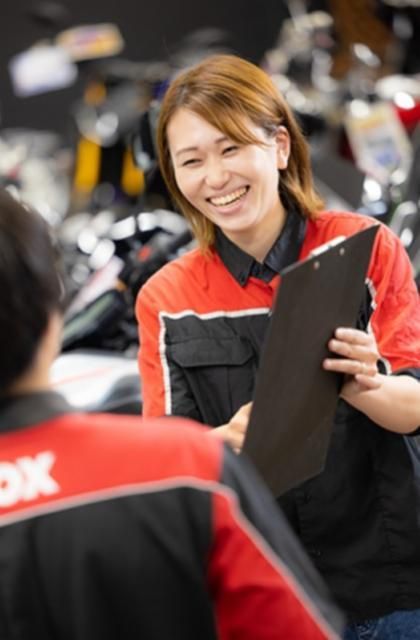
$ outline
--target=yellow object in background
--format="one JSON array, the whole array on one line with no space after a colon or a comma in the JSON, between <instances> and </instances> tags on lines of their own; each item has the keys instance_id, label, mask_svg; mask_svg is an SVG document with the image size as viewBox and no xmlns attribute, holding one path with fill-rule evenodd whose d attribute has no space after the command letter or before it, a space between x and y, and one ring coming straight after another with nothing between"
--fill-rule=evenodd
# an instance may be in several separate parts
<instances>
[{"instance_id":1,"label":"yellow object in background","mask_svg":"<svg viewBox=\"0 0 420 640\"><path fill-rule=\"evenodd\" d=\"M78 142L77 146L75 170L74 183L74 188L79 192L86 193L90 193L97 184L99 176L101 155L101 148L94 142L82 137Z\"/></svg>"},{"instance_id":2,"label":"yellow object in background","mask_svg":"<svg viewBox=\"0 0 420 640\"><path fill-rule=\"evenodd\" d=\"M134 164L132 154L130 150L126 149L124 153L121 180L121 188L128 196L136 196L143 192L145 185L144 172Z\"/></svg>"}]
</instances>

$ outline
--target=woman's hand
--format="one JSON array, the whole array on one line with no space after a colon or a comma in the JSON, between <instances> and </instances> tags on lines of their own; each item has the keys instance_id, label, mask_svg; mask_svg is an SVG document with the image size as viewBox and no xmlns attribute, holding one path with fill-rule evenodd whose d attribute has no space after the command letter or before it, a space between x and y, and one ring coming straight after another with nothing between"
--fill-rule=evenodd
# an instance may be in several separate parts
<instances>
[{"instance_id":1,"label":"woman's hand","mask_svg":"<svg viewBox=\"0 0 420 640\"><path fill-rule=\"evenodd\" d=\"M232 447L235 453L239 453L242 449L249 420L252 406L252 402L250 402L242 406L233 416L229 422L208 432L212 436L220 438Z\"/></svg>"},{"instance_id":2,"label":"woman's hand","mask_svg":"<svg viewBox=\"0 0 420 640\"><path fill-rule=\"evenodd\" d=\"M325 359L323 365L325 369L345 374L346 378L340 394L344 399L349 400L356 394L361 392L379 388L383 382L377 368L377 362L380 357L374 336L361 330L346 328L338 328L335 332L334 337L329 341L328 346L331 351L341 357Z\"/></svg>"},{"instance_id":3,"label":"woman's hand","mask_svg":"<svg viewBox=\"0 0 420 640\"><path fill-rule=\"evenodd\" d=\"M335 331L334 337L329 341L328 346L331 351L341 357L325 359L323 365L325 369L345 374L345 381L340 394L342 398L351 405L369 417L372 421L386 429L398 433L411 433L420 427L420 389L419 382L414 378L408 375L385 375L378 372L377 362L380 357L375 340L373 335L354 329L340 328Z\"/></svg>"}]
</instances>

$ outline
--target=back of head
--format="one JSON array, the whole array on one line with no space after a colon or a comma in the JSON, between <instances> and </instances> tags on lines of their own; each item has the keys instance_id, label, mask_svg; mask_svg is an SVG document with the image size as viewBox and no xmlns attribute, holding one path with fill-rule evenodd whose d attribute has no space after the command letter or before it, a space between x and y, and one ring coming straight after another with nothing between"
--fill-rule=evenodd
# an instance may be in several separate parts
<instances>
[{"instance_id":1,"label":"back of head","mask_svg":"<svg viewBox=\"0 0 420 640\"><path fill-rule=\"evenodd\" d=\"M173 198L179 207L190 221L201 245L205 247L212 243L214 236L214 225L189 204L177 187L168 145L167 130L170 120L181 107L192 111L238 144L260 144L249 129L249 122L264 130L268 135L274 135L279 126L284 126L289 133L291 144L290 156L287 168L281 171L279 186L280 193L294 200L304 215L311 216L322 207L322 202L314 191L307 144L292 112L271 78L262 69L251 63L234 55L215 55L186 70L175 78L165 95L161 108L157 131L159 158L162 173Z\"/></svg>"},{"instance_id":2,"label":"back of head","mask_svg":"<svg viewBox=\"0 0 420 640\"><path fill-rule=\"evenodd\" d=\"M40 340L47 326L50 313L60 308L61 287L55 263L55 256L47 224L39 214L26 208L5 191L0 189L0 375L0 394L7 393L8 388L28 369L36 352Z\"/></svg>"}]
</instances>

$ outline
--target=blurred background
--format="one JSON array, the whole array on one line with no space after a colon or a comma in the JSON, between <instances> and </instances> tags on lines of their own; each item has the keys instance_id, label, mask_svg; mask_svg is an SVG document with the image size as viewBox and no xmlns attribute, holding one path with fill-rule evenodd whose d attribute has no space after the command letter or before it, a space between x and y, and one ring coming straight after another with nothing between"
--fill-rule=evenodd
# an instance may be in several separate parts
<instances>
[{"instance_id":1,"label":"blurred background","mask_svg":"<svg viewBox=\"0 0 420 640\"><path fill-rule=\"evenodd\" d=\"M14 0L8 3L7 18L2 19L0 46L1 58L4 62L34 43L51 39L60 31L79 24L114 23L118 26L124 39L124 57L133 60L165 59L175 50L182 38L194 30L201 28L222 28L229 34L230 45L240 54L256 62L260 60L265 50L274 43L281 23L287 15L287 7L279 0L263 0L255 3L247 0L213 0L209 2L199 2L195 0L117 0L65 0L61 2L39 2L28 0ZM82 79L70 88L47 96L43 95L19 101L13 92L6 64L2 64L0 72L1 93L0 100L4 126L22 126L45 127L64 130L67 104L80 90Z\"/></svg>"}]
</instances>

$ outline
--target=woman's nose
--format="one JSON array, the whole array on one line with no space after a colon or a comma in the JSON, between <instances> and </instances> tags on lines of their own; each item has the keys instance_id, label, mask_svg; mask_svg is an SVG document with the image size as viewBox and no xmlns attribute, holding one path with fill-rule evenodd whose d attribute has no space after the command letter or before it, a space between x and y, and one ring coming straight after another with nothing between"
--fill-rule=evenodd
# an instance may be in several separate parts
<instances>
[{"instance_id":1,"label":"woman's nose","mask_svg":"<svg viewBox=\"0 0 420 640\"><path fill-rule=\"evenodd\" d=\"M229 178L229 172L223 164L222 162L215 160L217 161L211 161L207 163L206 171L206 175L205 177L207 185L215 189L219 189L225 186Z\"/></svg>"}]
</instances>

